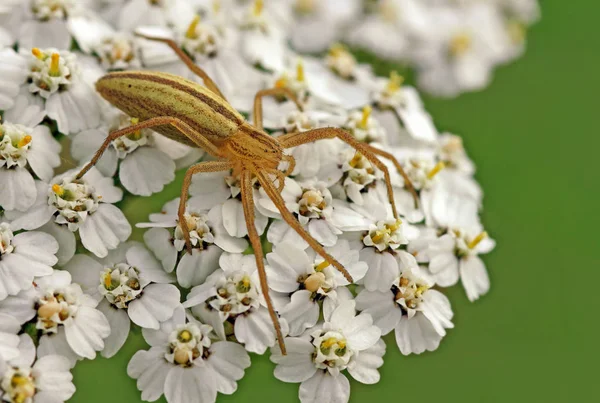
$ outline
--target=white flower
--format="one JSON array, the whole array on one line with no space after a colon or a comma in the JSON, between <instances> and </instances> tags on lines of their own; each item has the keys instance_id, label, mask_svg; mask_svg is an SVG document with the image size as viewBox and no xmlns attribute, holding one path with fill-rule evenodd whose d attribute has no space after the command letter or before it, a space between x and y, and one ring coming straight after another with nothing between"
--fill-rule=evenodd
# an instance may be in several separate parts
<instances>
[{"instance_id":1,"label":"white flower","mask_svg":"<svg viewBox=\"0 0 600 403\"><path fill-rule=\"evenodd\" d=\"M265 10L263 0L254 0L252 4L243 11L238 23L240 31L240 51L249 64L254 65L258 65L265 69L272 71L279 71L283 69L284 63L284 58L287 50L286 37L280 16L274 14L269 10Z\"/></svg>"},{"instance_id":2,"label":"white flower","mask_svg":"<svg viewBox=\"0 0 600 403\"><path fill-rule=\"evenodd\" d=\"M337 305L345 300L352 299L352 293L345 287L349 283L340 272L311 250L305 251L290 242L283 242L275 246L273 252L267 255L268 264L266 268L270 288L275 291L289 296L279 302L285 301L286 305L280 307L279 312L289 325L289 335L298 336L318 322L320 311L320 305L322 301L324 314L327 318ZM367 271L367 264L359 261L359 252L351 249L348 241L342 239L334 246L325 250L339 261L350 274L355 281L359 281Z\"/></svg>"},{"instance_id":3,"label":"white flower","mask_svg":"<svg viewBox=\"0 0 600 403\"><path fill-rule=\"evenodd\" d=\"M379 0L373 13L367 15L364 19L353 24L352 29L348 30L347 39L352 44L368 50L383 58L394 60L406 59L410 55L411 47L411 40L416 36L423 35L430 26L427 4L417 0ZM418 42L412 46L419 46Z\"/></svg>"},{"instance_id":4,"label":"white flower","mask_svg":"<svg viewBox=\"0 0 600 403\"><path fill-rule=\"evenodd\" d=\"M53 48L42 49L34 48L17 54L9 48L0 52L0 73L6 72L8 84L0 87L0 108L5 110L4 118L8 121L18 122L33 126L37 125L46 116L56 121L60 132L70 134L83 130L97 127L100 122L99 98L91 85L101 72L95 67L81 62L74 53ZM25 122L23 116L31 116Z\"/></svg>"},{"instance_id":5,"label":"white flower","mask_svg":"<svg viewBox=\"0 0 600 403\"><path fill-rule=\"evenodd\" d=\"M313 53L320 52L327 49L330 45L342 36L343 29L355 19L361 10L361 2L356 0L351 0L340 3L338 0L290 0L289 2L293 3L294 20L290 25L291 44L297 51L307 53Z\"/></svg>"},{"instance_id":6,"label":"white flower","mask_svg":"<svg viewBox=\"0 0 600 403\"><path fill-rule=\"evenodd\" d=\"M245 60L240 48L240 34L229 25L224 27L218 20L203 22L198 15L186 29L176 33L176 39L181 46L206 73L211 77L227 99L238 110L250 111L252 107L251 101L256 92L261 89L265 76ZM197 81L202 82L200 78L189 71L188 67L181 66L183 75Z\"/></svg>"},{"instance_id":7,"label":"white flower","mask_svg":"<svg viewBox=\"0 0 600 403\"><path fill-rule=\"evenodd\" d=\"M31 319L40 335L39 342L38 357L56 354L62 355L69 359L73 366L79 358L94 359L97 351L101 351L104 347L104 340L110 335L110 327L105 315L95 308L98 303L88 295L83 293L80 286L71 282L71 276L67 271L55 270L52 275L37 278L35 287L21 292L15 296L11 296L0 302L0 313L8 311L23 324Z\"/></svg>"},{"instance_id":8,"label":"white flower","mask_svg":"<svg viewBox=\"0 0 600 403\"><path fill-rule=\"evenodd\" d=\"M392 70L389 78L377 78L373 81L371 96L376 108L373 113L387 132L387 143L394 145L403 145L412 144L411 140L434 142L438 138L437 130L430 115L425 109L418 93L414 87L403 85L404 78Z\"/></svg>"},{"instance_id":9,"label":"white flower","mask_svg":"<svg viewBox=\"0 0 600 403\"><path fill-rule=\"evenodd\" d=\"M52 268L57 262L56 254L58 250L58 242L51 236L42 232L25 232L14 235L10 228L9 224L2 222L0 226L0 301L4 299L9 295L15 295L24 290L31 288L35 277L49 276L54 272Z\"/></svg>"},{"instance_id":10,"label":"white flower","mask_svg":"<svg viewBox=\"0 0 600 403\"><path fill-rule=\"evenodd\" d=\"M127 0L117 13L116 24L121 31L134 32L138 26L176 26L183 27L187 26L194 17L195 13L191 2L184 0Z\"/></svg>"},{"instance_id":11,"label":"white flower","mask_svg":"<svg viewBox=\"0 0 600 403\"><path fill-rule=\"evenodd\" d=\"M105 151L97 166L102 173L107 176L114 176L119 167L119 180L129 192L136 195L149 196L162 190L164 186L174 180L176 165L169 155L162 151L154 141L154 137L159 135L150 130L145 129L117 139L112 142L110 147ZM113 115L109 124L98 129L93 129L83 132L76 136L71 145L72 155L81 163L89 161L105 140L108 133L137 123L139 119L129 118L123 114L119 113Z\"/></svg>"},{"instance_id":12,"label":"white flower","mask_svg":"<svg viewBox=\"0 0 600 403\"><path fill-rule=\"evenodd\" d=\"M369 92L368 88L372 83L373 77L370 66L359 64L351 53L343 46L336 44L331 47L325 60L308 57L302 58L309 92L324 103L343 107L347 109L359 108L369 103Z\"/></svg>"},{"instance_id":13,"label":"white flower","mask_svg":"<svg viewBox=\"0 0 600 403\"><path fill-rule=\"evenodd\" d=\"M243 347L235 343L226 341L212 341L210 337L211 327L193 320L186 320L184 310L177 310L172 319L162 324L160 330L143 329L143 336L151 347L148 351L141 350L134 355L128 365L127 370L128 375L137 380L137 388L142 391L142 400L154 401L164 394L168 403L191 403L214 402L218 393L233 394L237 388L237 381L243 377L245 369L250 366L250 359Z\"/></svg>"},{"instance_id":14,"label":"white flower","mask_svg":"<svg viewBox=\"0 0 600 403\"><path fill-rule=\"evenodd\" d=\"M85 255L76 255L65 267L72 275L74 280L83 287L84 292L99 302L97 309L106 315L111 327L111 334L105 341L105 347L101 354L105 357L110 357L117 353L126 341L130 328L130 320L142 328L158 329L161 323L171 318L175 309L180 305L180 292L173 284L167 284L175 281L174 277L165 273L161 265L148 250L138 244L125 244L110 253L106 258L99 262Z\"/></svg>"},{"instance_id":15,"label":"white flower","mask_svg":"<svg viewBox=\"0 0 600 403\"><path fill-rule=\"evenodd\" d=\"M300 184L290 178L286 178L282 196L286 203L287 208L296 215L301 225L305 226L311 236L325 246L332 246L336 244L338 237L345 231L353 231L364 230L368 228L368 223L366 219L348 207L345 201L334 199L326 184L322 182L308 182ZM285 240L296 242L305 248L309 245L283 220L277 220L269 227L267 238L272 244L277 244ZM279 218L278 210L261 188L260 197L257 204L263 214Z\"/></svg>"},{"instance_id":16,"label":"white flower","mask_svg":"<svg viewBox=\"0 0 600 403\"><path fill-rule=\"evenodd\" d=\"M487 236L487 232L482 232L478 227L470 230L458 229L450 229L438 239L430 243L429 247L425 252L429 260L428 268L437 283L441 286L446 287L456 284L460 276L460 278L466 293L470 301L474 301L489 290L490 282L484 263L478 255L490 252L495 247L495 242Z\"/></svg>"},{"instance_id":17,"label":"white flower","mask_svg":"<svg viewBox=\"0 0 600 403\"><path fill-rule=\"evenodd\" d=\"M154 227L147 231L144 236L145 242L162 264L165 271L172 272L177 266L177 281L182 287L189 288L203 283L207 277L217 269L219 258L224 251L232 253L241 253L248 247L248 243L244 238L230 236L224 226L224 206L217 204L208 211L200 211L193 209L187 209L184 216L190 233L190 239L192 247L192 253L187 253L183 231L178 221L177 214L179 199L175 199L164 206L161 214L150 215L151 223L138 224L138 227ZM166 229L175 227L173 232Z\"/></svg>"},{"instance_id":18,"label":"white flower","mask_svg":"<svg viewBox=\"0 0 600 403\"><path fill-rule=\"evenodd\" d=\"M190 197L188 204L192 210L209 210L218 205L222 205L222 219L223 225L229 235L233 237L243 237L247 235L247 229L241 199L241 194L239 176L233 176L231 172L218 172L214 173L204 173L193 176L190 188ZM268 223L268 218L255 208L255 224L258 234L262 235ZM259 198L258 190L254 190L254 200ZM254 185L257 186L257 180Z\"/></svg>"},{"instance_id":19,"label":"white flower","mask_svg":"<svg viewBox=\"0 0 600 403\"><path fill-rule=\"evenodd\" d=\"M233 331L237 340L244 345L247 351L262 354L270 346L274 345L276 340L275 332L262 294L254 255L223 254L219 260L219 269L209 276L203 284L192 289L183 307L191 307L194 314L202 321L211 325L220 339L225 339L226 331ZM282 327L286 327L286 321L280 320Z\"/></svg>"},{"instance_id":20,"label":"white flower","mask_svg":"<svg viewBox=\"0 0 600 403\"><path fill-rule=\"evenodd\" d=\"M34 178L27 168L29 168L42 180L49 181L53 175L53 169L60 165L60 159L59 155L61 148L60 144L53 138L48 127L41 125L31 128L18 124L5 122L0 124L0 189L0 206L6 210L14 210L25 211L34 204L36 197Z\"/></svg>"},{"instance_id":21,"label":"white flower","mask_svg":"<svg viewBox=\"0 0 600 403\"><path fill-rule=\"evenodd\" d=\"M61 49L68 49L73 39L77 41L78 46L87 53L95 38L110 32L110 26L90 10L89 0L24 0L13 12L13 18L20 20L19 27L15 28L17 40L21 48L30 48L35 46L44 47L57 47Z\"/></svg>"},{"instance_id":22,"label":"white flower","mask_svg":"<svg viewBox=\"0 0 600 403\"><path fill-rule=\"evenodd\" d=\"M421 87L438 96L455 96L462 92L478 90L486 87L491 79L491 73L496 64L507 57L506 52L514 53L513 48L504 46L507 34L499 13L493 4L485 2L463 7L438 7L430 10L432 24L430 30L420 38L424 42L414 51L414 60L418 72L417 79Z\"/></svg>"},{"instance_id":23,"label":"white flower","mask_svg":"<svg viewBox=\"0 0 600 403\"><path fill-rule=\"evenodd\" d=\"M121 33L115 33L103 38L98 44L94 46L94 51L98 58L101 66L108 71L135 69L139 69L141 65L140 59L138 54L139 50L137 45L133 38L129 35Z\"/></svg>"},{"instance_id":24,"label":"white flower","mask_svg":"<svg viewBox=\"0 0 600 403\"><path fill-rule=\"evenodd\" d=\"M473 175L475 171L475 167L474 164L467 155L463 145L462 138L459 136L449 133L442 133L438 139L438 152L440 160L444 162L445 165L448 169L455 170L466 175Z\"/></svg>"},{"instance_id":25,"label":"white flower","mask_svg":"<svg viewBox=\"0 0 600 403\"><path fill-rule=\"evenodd\" d=\"M34 205L25 214L13 211L7 212L7 216L11 221L11 227L15 229L36 229L43 226L43 230L52 234L58 241L61 249L60 253L60 264L64 264L73 256L75 249L75 237L74 232L79 232L83 246L97 256L105 257L110 249L115 249L119 244L127 239L131 233L131 227L121 210L112 204L122 199L122 190L114 186L112 179L103 177L96 168L92 168L82 179L74 181L72 178L78 170L69 171L53 179L52 186L41 182L37 184L38 196Z\"/></svg>"},{"instance_id":26,"label":"white flower","mask_svg":"<svg viewBox=\"0 0 600 403\"><path fill-rule=\"evenodd\" d=\"M454 326L451 320L453 313L448 299L438 291L431 289L433 282L419 275L418 269L408 269L402 271L399 277L394 280L387 291L370 291L366 289L361 290L356 298L357 309L371 315L376 325L382 330L382 334L386 334L395 329L396 341L400 350L404 355L420 353L437 349L441 340L446 334L446 329Z\"/></svg>"},{"instance_id":27,"label":"white flower","mask_svg":"<svg viewBox=\"0 0 600 403\"><path fill-rule=\"evenodd\" d=\"M70 372L71 364L68 359L59 355L49 355L36 360L36 350L32 339L25 334L20 336L19 351L19 357L5 361L0 356L0 400L10 403L17 403L24 402L41 403L52 402L61 403L71 398L75 391Z\"/></svg>"},{"instance_id":28,"label":"white flower","mask_svg":"<svg viewBox=\"0 0 600 403\"><path fill-rule=\"evenodd\" d=\"M371 315L364 313L356 315L354 301L345 301L332 312L329 318L325 317L325 322L308 331L301 337L287 337L285 341L287 348L287 355L283 356L276 346L272 351L271 360L277 364L274 372L275 377L285 382L301 382L299 396L301 403L318 402L347 402L350 394L350 387L347 377L340 372L346 370L357 381L367 384L373 384L379 381L378 369L383 363L382 357L385 352L385 345L380 338L381 332L372 322Z\"/></svg>"}]
</instances>

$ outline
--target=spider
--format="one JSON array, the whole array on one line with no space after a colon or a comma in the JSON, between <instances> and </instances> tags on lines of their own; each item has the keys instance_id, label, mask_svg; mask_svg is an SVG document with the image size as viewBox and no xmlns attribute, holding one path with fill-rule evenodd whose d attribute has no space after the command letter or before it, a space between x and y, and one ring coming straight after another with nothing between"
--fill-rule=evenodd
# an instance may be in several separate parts
<instances>
[{"instance_id":1,"label":"spider","mask_svg":"<svg viewBox=\"0 0 600 403\"><path fill-rule=\"evenodd\" d=\"M240 177L241 197L249 239L254 252L260 280L260 284L282 353L286 352L279 320L270 298L260 238L255 227L255 210L253 196L253 178L257 180L289 226L295 230L315 251L338 270L352 284L353 279L343 266L324 249L304 228L293 214L288 210L280 193L284 186L284 178L291 174L295 166L295 159L290 155L284 154L284 150L323 139L338 138L358 151L383 173L393 216L398 219L388 168L377 157L389 159L404 178L406 186L418 203L418 196L402 167L392 154L358 141L344 129L329 127L272 137L263 130L262 99L268 96L288 97L301 112L304 108L293 92L284 87L261 90L255 95L252 126L229 104L215 83L173 40L142 35L146 39L164 43L172 49L192 72L201 77L206 87L173 74L145 71L112 72L100 78L96 84L96 89L102 97L128 115L139 119L139 123L111 132L90 161L74 178L78 181L97 162L111 142L118 138L146 128L150 128L178 142L202 149L217 160L197 163L188 168L184 178L178 212L178 222L182 229L188 253L192 252L188 225L184 217L190 184L193 174L232 170L233 175ZM287 162L287 168L282 172L279 168L281 162Z\"/></svg>"}]
</instances>

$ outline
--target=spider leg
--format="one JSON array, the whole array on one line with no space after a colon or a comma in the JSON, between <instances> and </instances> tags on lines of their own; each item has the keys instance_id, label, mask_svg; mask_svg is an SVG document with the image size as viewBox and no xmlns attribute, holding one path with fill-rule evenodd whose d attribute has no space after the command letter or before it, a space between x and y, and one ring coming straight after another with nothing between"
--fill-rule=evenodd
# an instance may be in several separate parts
<instances>
[{"instance_id":1,"label":"spider leg","mask_svg":"<svg viewBox=\"0 0 600 403\"><path fill-rule=\"evenodd\" d=\"M269 96L283 95L292 100L300 111L303 111L303 107L293 92L287 88L283 87L276 87L274 88L261 90L256 93L254 101L253 114L253 122L254 126L263 131L263 115L262 98Z\"/></svg>"},{"instance_id":2,"label":"spider leg","mask_svg":"<svg viewBox=\"0 0 600 403\"><path fill-rule=\"evenodd\" d=\"M386 184L387 191L393 214L395 219L399 219L397 211L388 168L378 159L377 154L381 155L381 150L374 152L372 146L362 143L357 140L345 130L337 128L320 128L298 133L280 140L284 148L289 148L323 139L338 138L357 150L375 166L383 172ZM414 189L411 182L401 168L400 164L395 168L399 168L400 172L407 181L408 178L407 187ZM413 196L417 203L418 197L414 191Z\"/></svg>"},{"instance_id":3,"label":"spider leg","mask_svg":"<svg viewBox=\"0 0 600 403\"><path fill-rule=\"evenodd\" d=\"M185 174L183 185L182 187L178 211L178 220L183 232L188 253L192 254L192 247L190 239L189 230L187 223L184 216L185 213L187 200L189 196L189 189L193 175L197 173L206 172L216 172L228 170L232 167L231 163L227 161L210 161L208 162L203 162L195 164L188 168Z\"/></svg>"},{"instance_id":4,"label":"spider leg","mask_svg":"<svg viewBox=\"0 0 600 403\"><path fill-rule=\"evenodd\" d=\"M291 155L284 155L282 159L283 161L287 161L288 162L288 166L284 172L284 174L286 177L290 175L291 175L295 168L296 164L295 158Z\"/></svg>"},{"instance_id":5,"label":"spider leg","mask_svg":"<svg viewBox=\"0 0 600 403\"><path fill-rule=\"evenodd\" d=\"M177 118L165 116L167 117L155 117L119 130L109 133L104 142L92 158L89 163L84 166L80 172L76 175L75 179L79 179L83 176L96 164L103 154L106 149L110 146L111 142L118 138L135 132L144 129L158 126L171 124L199 146L210 154L216 157L220 156L218 149L200 133L193 129L186 123Z\"/></svg>"},{"instance_id":6,"label":"spider leg","mask_svg":"<svg viewBox=\"0 0 600 403\"><path fill-rule=\"evenodd\" d=\"M261 242L255 226L255 208L253 199L252 174L250 170L244 170L241 175L241 192L243 208L248 234L254 253L259 275L262 293L265 299L271 320L275 329L278 343L283 355L287 355L283 336L277 313L276 313L270 296L267 278L265 269L263 252Z\"/></svg>"},{"instance_id":7,"label":"spider leg","mask_svg":"<svg viewBox=\"0 0 600 403\"><path fill-rule=\"evenodd\" d=\"M226 99L218 87L203 69L196 65L192 59L178 46L176 42L171 39L151 36L138 33L135 33L136 36L153 41L161 42L169 46L177 55L184 64L194 73L202 79L207 88L208 88L223 99L226 100Z\"/></svg>"},{"instance_id":8,"label":"spider leg","mask_svg":"<svg viewBox=\"0 0 600 403\"><path fill-rule=\"evenodd\" d=\"M294 216L287 208L283 199L268 177L262 172L259 171L255 173L260 183L268 196L278 209L282 217L309 245L316 252L343 274L346 279L351 283L355 282L352 277L344 267L336 259L326 252L322 245L317 242L302 226Z\"/></svg>"},{"instance_id":9,"label":"spider leg","mask_svg":"<svg viewBox=\"0 0 600 403\"><path fill-rule=\"evenodd\" d=\"M399 162L394 156L393 154L377 148L369 144L365 144L366 148L370 150L374 154L378 155L391 161L392 163L403 178L406 186L409 191L412 195L414 200L414 205L417 209L419 205L419 197L410 179L405 171Z\"/></svg>"}]
</instances>

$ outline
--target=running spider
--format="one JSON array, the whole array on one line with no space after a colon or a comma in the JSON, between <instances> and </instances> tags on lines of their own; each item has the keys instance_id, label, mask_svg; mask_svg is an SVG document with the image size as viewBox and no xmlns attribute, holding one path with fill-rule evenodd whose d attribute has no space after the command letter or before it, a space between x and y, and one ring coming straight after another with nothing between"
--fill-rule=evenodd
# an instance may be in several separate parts
<instances>
[{"instance_id":1,"label":"running spider","mask_svg":"<svg viewBox=\"0 0 600 403\"><path fill-rule=\"evenodd\" d=\"M151 128L164 135L179 142L204 149L215 161L201 162L191 166L185 174L178 212L178 220L184 234L188 252L192 253L188 226L184 217L189 188L193 174L232 170L234 175L240 178L242 203L250 242L255 255L261 286L282 353L286 352L278 316L274 309L269 293L260 238L254 225L255 215L252 180L256 178L283 218L316 252L343 274L351 284L354 280L341 264L324 250L323 246L310 236L286 206L280 193L284 185L284 179L294 170L295 162L293 156L284 154L284 150L323 139L338 138L358 151L384 174L388 196L394 217L398 218L389 172L377 156L389 159L403 177L416 202L418 197L409 179L398 161L389 153L358 141L345 130L329 127L272 137L263 130L262 99L267 96L283 96L291 99L302 112L303 106L288 88L275 88L262 90L257 93L254 100L253 125L249 124L227 101L215 83L171 39L142 36L147 39L165 43L174 51L190 70L203 79L205 87L180 77L164 73L141 71L129 71L109 73L97 81L96 89L106 100L130 116L138 118L140 122L123 129L111 132L91 160L77 175L78 180L97 162L111 142L118 138L146 128ZM281 162L287 162L287 169L283 172L278 169ZM276 188L272 175L278 181Z\"/></svg>"}]
</instances>

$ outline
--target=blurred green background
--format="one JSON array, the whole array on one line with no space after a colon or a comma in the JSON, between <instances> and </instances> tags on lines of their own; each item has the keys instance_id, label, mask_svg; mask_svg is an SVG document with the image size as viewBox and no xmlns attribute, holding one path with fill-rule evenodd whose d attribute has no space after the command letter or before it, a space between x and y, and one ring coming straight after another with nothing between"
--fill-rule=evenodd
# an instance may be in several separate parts
<instances>
[{"instance_id":1,"label":"blurred green background","mask_svg":"<svg viewBox=\"0 0 600 403\"><path fill-rule=\"evenodd\" d=\"M448 402L599 402L594 383L598 373L599 350L597 299L591 285L600 280L600 258L598 237L600 197L597 160L600 143L598 135L600 36L597 26L600 2L589 0L570 2L559 0L541 0L543 19L530 30L528 50L523 58L497 71L492 85L482 92L464 95L454 100L424 99L440 130L447 130L463 135L466 148L478 166L477 177L486 192L483 219L489 232L498 242L498 248L485 258L492 280L492 291L475 304L469 303L460 285L448 291L455 313L455 329L451 330L437 351L417 356L403 357L390 336L380 383L371 387L352 382L351 401ZM78 403L129 403L141 401L134 382L126 376L128 359L145 344L140 334L132 334L123 350L112 360L99 359L78 364L74 372L78 391L71 401ZM233 396L220 395L219 402L297 402L298 384L282 384L272 376L273 366L266 357L252 356L253 363ZM138 198L124 203L128 216L143 222L150 211L159 209L163 202L176 194L181 180L151 201Z\"/></svg>"}]
</instances>

